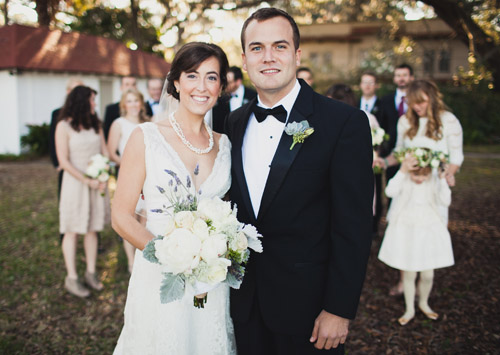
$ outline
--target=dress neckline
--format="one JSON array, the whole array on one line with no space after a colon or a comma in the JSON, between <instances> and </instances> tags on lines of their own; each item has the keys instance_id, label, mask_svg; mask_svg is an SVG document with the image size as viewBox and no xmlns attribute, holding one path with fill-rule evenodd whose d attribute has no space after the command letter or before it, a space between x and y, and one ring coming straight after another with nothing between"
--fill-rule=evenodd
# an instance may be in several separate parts
<instances>
[{"instance_id":1,"label":"dress neckline","mask_svg":"<svg viewBox=\"0 0 500 355\"><path fill-rule=\"evenodd\" d=\"M218 142L218 151L211 170L209 174L206 178L199 186L200 187L195 187L194 181L193 177L191 173L187 168L184 162L181 158L178 152L170 145L165 137L161 132L157 123L151 122L154 127L156 132L160 136L163 143L173 156L179 162L185 173L187 173L192 182L192 187L195 188L195 194L198 194L199 191L203 192L202 187L211 179L213 175L216 170L216 167L219 163L222 151L222 141L226 135L222 134Z\"/></svg>"}]
</instances>

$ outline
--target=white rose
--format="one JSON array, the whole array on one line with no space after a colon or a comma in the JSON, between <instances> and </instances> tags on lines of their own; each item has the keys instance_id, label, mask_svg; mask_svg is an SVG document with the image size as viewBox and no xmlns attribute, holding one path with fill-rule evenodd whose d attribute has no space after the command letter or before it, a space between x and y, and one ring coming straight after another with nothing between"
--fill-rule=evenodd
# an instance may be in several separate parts
<instances>
[{"instance_id":1,"label":"white rose","mask_svg":"<svg viewBox=\"0 0 500 355\"><path fill-rule=\"evenodd\" d=\"M232 239L230 243L230 248L233 250L238 251L243 251L247 249L248 245L248 240L246 236L243 232L239 232L236 237Z\"/></svg>"},{"instance_id":2,"label":"white rose","mask_svg":"<svg viewBox=\"0 0 500 355\"><path fill-rule=\"evenodd\" d=\"M92 178L96 178L97 177L99 173L99 169L93 165L89 165L87 168L85 173Z\"/></svg>"},{"instance_id":3,"label":"white rose","mask_svg":"<svg viewBox=\"0 0 500 355\"><path fill-rule=\"evenodd\" d=\"M215 197L211 199L204 199L199 202L197 210L198 213L201 218L210 220L217 224L219 224L226 217L232 213L231 205L230 202L222 201L219 197Z\"/></svg>"},{"instance_id":4,"label":"white rose","mask_svg":"<svg viewBox=\"0 0 500 355\"><path fill-rule=\"evenodd\" d=\"M99 174L98 179L100 182L104 182L108 181L109 177L109 174L106 172L101 172L103 173Z\"/></svg>"},{"instance_id":5,"label":"white rose","mask_svg":"<svg viewBox=\"0 0 500 355\"><path fill-rule=\"evenodd\" d=\"M227 274L227 268L231 265L231 261L227 259L223 258L219 258L211 261L208 264L201 276L203 281L210 284L214 284L219 283L225 281Z\"/></svg>"},{"instance_id":6,"label":"white rose","mask_svg":"<svg viewBox=\"0 0 500 355\"><path fill-rule=\"evenodd\" d=\"M182 228L191 229L193 225L195 218L192 212L188 211L181 211L179 212L178 212L174 215L175 223L177 227Z\"/></svg>"},{"instance_id":7,"label":"white rose","mask_svg":"<svg viewBox=\"0 0 500 355\"><path fill-rule=\"evenodd\" d=\"M193 225L192 229L194 234L196 235L203 241L208 238L209 234L209 231L208 226L205 221L199 218L197 218L193 224Z\"/></svg>"},{"instance_id":8,"label":"white rose","mask_svg":"<svg viewBox=\"0 0 500 355\"><path fill-rule=\"evenodd\" d=\"M203 241L200 254L202 259L206 261L210 261L217 258L222 255L227 251L227 244L226 237L221 234L216 234Z\"/></svg>"},{"instance_id":9,"label":"white rose","mask_svg":"<svg viewBox=\"0 0 500 355\"><path fill-rule=\"evenodd\" d=\"M186 273L191 273L193 268L197 266L200 260L199 254L201 246L201 242L199 238L188 230L183 228L180 228L173 231L169 236L155 242L155 255L161 264L165 265L165 269L173 274Z\"/></svg>"},{"instance_id":10,"label":"white rose","mask_svg":"<svg viewBox=\"0 0 500 355\"><path fill-rule=\"evenodd\" d=\"M419 157L423 156L424 153L422 149L418 148L417 148L414 153L415 153L416 156Z\"/></svg>"}]
</instances>

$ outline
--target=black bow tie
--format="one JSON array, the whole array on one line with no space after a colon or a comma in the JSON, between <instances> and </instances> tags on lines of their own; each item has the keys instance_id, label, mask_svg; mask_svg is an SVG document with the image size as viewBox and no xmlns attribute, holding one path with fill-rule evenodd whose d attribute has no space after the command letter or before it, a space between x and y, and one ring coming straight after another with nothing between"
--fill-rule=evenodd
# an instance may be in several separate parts
<instances>
[{"instance_id":1,"label":"black bow tie","mask_svg":"<svg viewBox=\"0 0 500 355\"><path fill-rule=\"evenodd\" d=\"M271 109L266 109L259 106L255 105L253 109L256 118L259 123L264 121L269 115L273 116L278 120L284 123L286 122L287 115L287 111L285 109L282 105L280 105Z\"/></svg>"}]
</instances>

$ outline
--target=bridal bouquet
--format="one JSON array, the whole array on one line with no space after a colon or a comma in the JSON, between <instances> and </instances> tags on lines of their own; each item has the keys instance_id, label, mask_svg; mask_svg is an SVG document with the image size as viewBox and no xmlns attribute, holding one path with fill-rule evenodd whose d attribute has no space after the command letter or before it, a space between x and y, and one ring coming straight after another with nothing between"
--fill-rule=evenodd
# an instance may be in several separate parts
<instances>
[{"instance_id":1,"label":"bridal bouquet","mask_svg":"<svg viewBox=\"0 0 500 355\"><path fill-rule=\"evenodd\" d=\"M163 279L160 289L160 298L162 303L167 303L183 298L187 282L193 287L195 295L203 295L194 297L194 307L203 308L207 299L206 293L215 287L220 283L224 282L233 288L238 289L243 279L245 269L243 265L247 262L250 254L249 248L257 252L262 252L261 236L253 226L240 223L236 217L237 212L236 207L232 208L230 202L224 201L217 197L199 200L189 192L191 184L189 175L185 186L173 171L165 170L171 177L168 191L158 185L157 188L167 199L172 204L161 209L151 210L156 213L167 213L165 227L163 234L156 237L147 244L143 252L144 257L150 262L160 264L163 270Z\"/></svg>"},{"instance_id":2,"label":"bridal bouquet","mask_svg":"<svg viewBox=\"0 0 500 355\"><path fill-rule=\"evenodd\" d=\"M433 151L427 148L419 147L415 148L409 148L398 151L395 151L394 155L397 160L401 162L409 155L413 156L417 159L417 163L419 167L425 167L429 166L433 168L439 168L444 169L444 167L448 162L448 155L443 152L439 151Z\"/></svg>"},{"instance_id":3,"label":"bridal bouquet","mask_svg":"<svg viewBox=\"0 0 500 355\"><path fill-rule=\"evenodd\" d=\"M94 154L90 159L90 161L85 172L85 175L90 178L99 180L101 182L106 182L110 179L110 175L114 173L114 164L112 164L108 158L100 154ZM104 192L101 190L101 196L104 196Z\"/></svg>"}]
</instances>

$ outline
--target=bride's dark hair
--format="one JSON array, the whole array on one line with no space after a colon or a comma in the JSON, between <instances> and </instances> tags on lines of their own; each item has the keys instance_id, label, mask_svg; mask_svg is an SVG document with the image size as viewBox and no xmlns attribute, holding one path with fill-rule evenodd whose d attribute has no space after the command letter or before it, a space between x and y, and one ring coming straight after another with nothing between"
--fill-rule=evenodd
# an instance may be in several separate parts
<instances>
[{"instance_id":1,"label":"bride's dark hair","mask_svg":"<svg viewBox=\"0 0 500 355\"><path fill-rule=\"evenodd\" d=\"M59 120L64 120L68 121L72 128L78 132L83 128L84 130L94 129L97 134L101 124L96 114L91 112L90 99L93 94L97 94L96 91L86 86L81 85L74 88L68 95L59 116Z\"/></svg>"},{"instance_id":2,"label":"bride's dark hair","mask_svg":"<svg viewBox=\"0 0 500 355\"><path fill-rule=\"evenodd\" d=\"M185 44L177 53L172 63L170 71L167 76L168 83L167 86L167 93L171 95L176 99L179 100L179 96L174 85L174 81L178 81L182 73L191 72L195 70L206 60L212 57L216 58L219 63L219 74L222 91L227 87L227 73L229 65L226 55L222 49L218 45L199 42L190 42L192 43Z\"/></svg>"}]
</instances>

